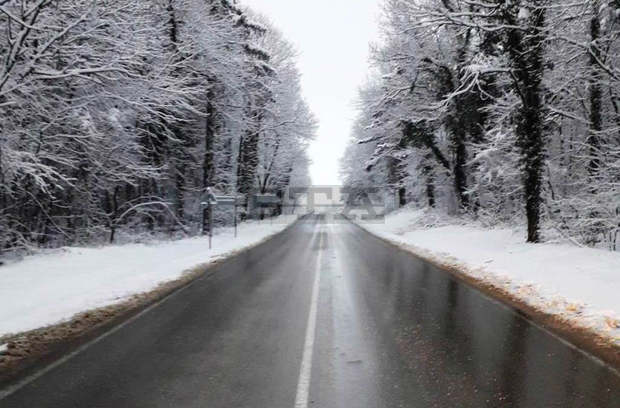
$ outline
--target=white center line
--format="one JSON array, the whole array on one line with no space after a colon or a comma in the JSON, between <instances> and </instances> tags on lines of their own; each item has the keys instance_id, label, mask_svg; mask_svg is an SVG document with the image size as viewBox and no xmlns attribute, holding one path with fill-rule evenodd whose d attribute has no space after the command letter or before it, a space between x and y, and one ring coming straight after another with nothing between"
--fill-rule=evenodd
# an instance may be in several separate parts
<instances>
[{"instance_id":1,"label":"white center line","mask_svg":"<svg viewBox=\"0 0 620 408\"><path fill-rule=\"evenodd\" d=\"M308 408L309 392L311 377L313 354L315 338L318 303L321 265L323 252L322 247L323 236L320 232L318 257L315 271L315 275L311 298L311 302L306 331L302 362L300 370L295 403L295 408Z\"/></svg>"}]
</instances>

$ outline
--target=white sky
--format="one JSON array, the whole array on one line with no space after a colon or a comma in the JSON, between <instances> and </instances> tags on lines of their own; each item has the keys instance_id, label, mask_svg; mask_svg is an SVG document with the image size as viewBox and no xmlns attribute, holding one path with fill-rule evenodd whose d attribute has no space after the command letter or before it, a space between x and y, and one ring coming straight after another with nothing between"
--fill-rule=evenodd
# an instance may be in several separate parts
<instances>
[{"instance_id":1,"label":"white sky","mask_svg":"<svg viewBox=\"0 0 620 408\"><path fill-rule=\"evenodd\" d=\"M353 107L358 88L364 81L368 72L368 58L369 42L374 41L378 35L379 0L241 0L242 3L267 16L283 33L288 40L294 43L300 53L299 68L302 74L302 83L304 96L320 123L317 139L310 148L310 156L313 162L311 174L314 185L339 185L339 160L343 154L350 135L351 127L355 114Z\"/></svg>"}]
</instances>

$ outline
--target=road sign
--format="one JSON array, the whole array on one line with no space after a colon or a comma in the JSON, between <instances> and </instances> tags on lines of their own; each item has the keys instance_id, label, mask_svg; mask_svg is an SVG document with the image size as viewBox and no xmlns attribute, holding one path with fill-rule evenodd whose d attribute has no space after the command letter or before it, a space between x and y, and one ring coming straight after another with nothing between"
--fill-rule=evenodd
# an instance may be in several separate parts
<instances>
[{"instance_id":1,"label":"road sign","mask_svg":"<svg viewBox=\"0 0 620 408\"><path fill-rule=\"evenodd\" d=\"M255 195L254 198L254 203L255 203L257 207L273 207L278 205L281 204L282 200L281 198L275 195Z\"/></svg>"},{"instance_id":2,"label":"road sign","mask_svg":"<svg viewBox=\"0 0 620 408\"><path fill-rule=\"evenodd\" d=\"M228 206L233 207L234 211L233 212L234 235L236 238L238 234L237 227L237 206L242 205L243 201L243 197L235 196L213 196L217 206Z\"/></svg>"},{"instance_id":3,"label":"road sign","mask_svg":"<svg viewBox=\"0 0 620 408\"><path fill-rule=\"evenodd\" d=\"M216 202L217 200L217 205L231 206L236 205L240 205L240 201L238 197L230 196L215 196Z\"/></svg>"}]
</instances>

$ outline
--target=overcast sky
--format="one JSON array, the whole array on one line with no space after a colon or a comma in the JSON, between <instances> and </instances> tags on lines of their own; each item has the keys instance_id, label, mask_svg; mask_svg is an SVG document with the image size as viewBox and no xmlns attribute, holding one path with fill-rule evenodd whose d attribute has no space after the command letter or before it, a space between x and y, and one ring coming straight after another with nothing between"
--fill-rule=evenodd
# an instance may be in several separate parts
<instances>
[{"instance_id":1,"label":"overcast sky","mask_svg":"<svg viewBox=\"0 0 620 408\"><path fill-rule=\"evenodd\" d=\"M299 65L305 97L320 123L317 140L311 147L310 154L313 164L311 170L314 185L329 185L340 184L339 175L339 160L343 153L350 134L352 121L355 115L353 104L359 86L363 83L368 71L368 56L369 42L376 40L378 30L379 0L241 0L242 3L267 16L297 48L300 53Z\"/></svg>"}]
</instances>

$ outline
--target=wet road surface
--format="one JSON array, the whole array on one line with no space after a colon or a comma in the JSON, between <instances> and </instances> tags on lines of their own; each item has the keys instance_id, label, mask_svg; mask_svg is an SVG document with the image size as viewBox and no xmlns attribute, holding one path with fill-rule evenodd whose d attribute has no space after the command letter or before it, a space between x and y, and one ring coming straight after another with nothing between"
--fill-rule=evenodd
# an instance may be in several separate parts
<instances>
[{"instance_id":1,"label":"wet road surface","mask_svg":"<svg viewBox=\"0 0 620 408\"><path fill-rule=\"evenodd\" d=\"M511 309L498 304L432 266L373 237L350 223L326 224L316 217L303 220L263 245L217 266L207 275L96 343L0 400L0 408L89 407L250 407L254 408L305 407L347 408L368 407L620 407L620 378L614 372L533 325Z\"/></svg>"}]
</instances>

